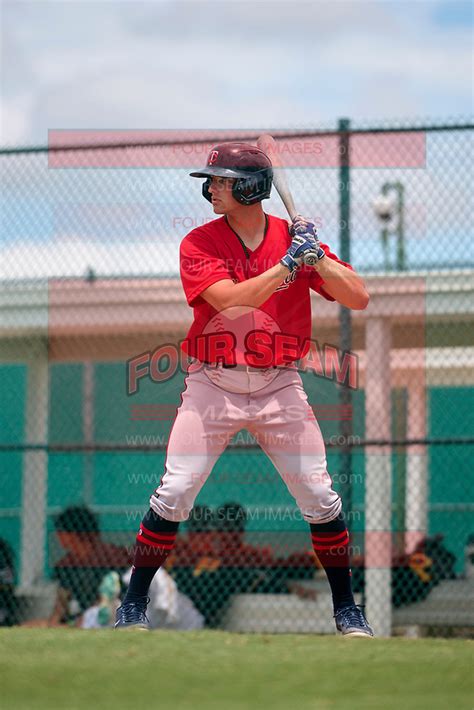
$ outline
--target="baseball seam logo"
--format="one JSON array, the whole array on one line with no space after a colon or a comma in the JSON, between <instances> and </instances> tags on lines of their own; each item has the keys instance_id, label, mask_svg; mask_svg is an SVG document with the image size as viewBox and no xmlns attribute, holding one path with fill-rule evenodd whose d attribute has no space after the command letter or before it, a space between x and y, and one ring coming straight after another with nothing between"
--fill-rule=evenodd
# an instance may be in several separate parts
<instances>
[{"instance_id":1,"label":"baseball seam logo","mask_svg":"<svg viewBox=\"0 0 474 710\"><path fill-rule=\"evenodd\" d=\"M219 316L215 316L212 321L212 324L217 332L224 332L226 329L223 320Z\"/></svg>"}]
</instances>

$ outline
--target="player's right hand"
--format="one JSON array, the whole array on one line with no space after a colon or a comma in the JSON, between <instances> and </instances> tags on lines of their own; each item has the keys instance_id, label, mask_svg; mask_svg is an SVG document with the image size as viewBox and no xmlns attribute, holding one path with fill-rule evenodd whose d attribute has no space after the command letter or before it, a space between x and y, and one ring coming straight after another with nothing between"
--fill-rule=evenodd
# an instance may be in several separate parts
<instances>
[{"instance_id":1,"label":"player's right hand","mask_svg":"<svg viewBox=\"0 0 474 710\"><path fill-rule=\"evenodd\" d=\"M291 273L300 266L303 262L310 265L316 264L325 254L318 241L311 233L294 234L290 247L280 261Z\"/></svg>"},{"instance_id":2,"label":"player's right hand","mask_svg":"<svg viewBox=\"0 0 474 710\"><path fill-rule=\"evenodd\" d=\"M293 219L289 229L290 233L292 237L298 234L311 234L318 242L318 235L316 226L312 221L308 220L301 215L297 214Z\"/></svg>"}]
</instances>

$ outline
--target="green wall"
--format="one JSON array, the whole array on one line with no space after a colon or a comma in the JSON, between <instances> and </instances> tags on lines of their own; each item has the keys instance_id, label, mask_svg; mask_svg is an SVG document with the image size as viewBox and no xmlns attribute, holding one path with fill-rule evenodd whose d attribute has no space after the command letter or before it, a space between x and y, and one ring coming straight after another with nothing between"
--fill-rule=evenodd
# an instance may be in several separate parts
<instances>
[{"instance_id":1,"label":"green wall","mask_svg":"<svg viewBox=\"0 0 474 710\"><path fill-rule=\"evenodd\" d=\"M149 495L158 484L164 468L165 452L107 452L89 453L53 453L49 454L48 505L52 513L69 504L86 502L94 506L108 506L110 510L101 512L101 526L111 541L128 532L130 539L147 505ZM168 436L175 408L179 403L183 376L179 372L172 380L159 384L141 380L139 393L129 398L125 390L125 365L121 363L98 363L95 367L95 402L94 437L96 442L129 446L134 437ZM470 510L464 506L473 500L473 466L469 456L472 446L429 446L430 533L444 533L446 545L457 555L459 572L463 564L463 549L468 535L473 532ZM267 457L259 450L230 450L219 460L197 501L212 506L234 499L248 507L259 506L270 510L276 506L294 508L293 500ZM56 364L51 366L51 409L49 438L51 443L83 444L84 436L81 418L82 402L82 364ZM474 389L465 387L447 388L435 387L428 391L428 436L433 437L472 436L471 414L474 409ZM19 511L21 504L22 452L2 452L0 478L0 536L6 538L18 554L20 535ZM22 443L24 434L25 366L0 366L0 383L4 403L0 409L1 443ZM364 451L355 447L352 460L354 518L352 524L354 532L362 532L364 525ZM336 384L307 373L302 376L310 402L318 406L337 404L338 393ZM271 543L271 533L307 532L306 523L286 517L283 523L270 517L250 520L248 530L262 531L262 538ZM403 451L393 453L393 530L399 529L401 506L404 500L405 455ZM160 421L133 421L133 407L139 404L167 404L167 417ZM364 437L364 393L358 390L353 397L353 436ZM404 417L404 397L394 392L394 436ZM321 428L326 439L338 434L339 421L320 419ZM328 469L333 474L339 471L339 455L335 449L328 449ZM52 531L52 514L47 525Z\"/></svg>"}]
</instances>

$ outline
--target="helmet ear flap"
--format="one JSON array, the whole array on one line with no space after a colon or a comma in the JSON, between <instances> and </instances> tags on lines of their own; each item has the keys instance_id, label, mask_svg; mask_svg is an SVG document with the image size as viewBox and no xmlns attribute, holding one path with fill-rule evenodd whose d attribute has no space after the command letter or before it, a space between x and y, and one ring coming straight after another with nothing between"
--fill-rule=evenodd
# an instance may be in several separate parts
<instances>
[{"instance_id":1,"label":"helmet ear flap","mask_svg":"<svg viewBox=\"0 0 474 710\"><path fill-rule=\"evenodd\" d=\"M266 199L270 196L273 174L272 170L266 170L256 171L251 177L241 178L237 179L233 186L232 193L235 199L242 204L247 205L251 205Z\"/></svg>"},{"instance_id":2,"label":"helmet ear flap","mask_svg":"<svg viewBox=\"0 0 474 710\"><path fill-rule=\"evenodd\" d=\"M237 178L234 182L232 189L232 194L235 200L242 204L247 204L246 195L245 193L248 192L248 184L246 178Z\"/></svg>"},{"instance_id":3,"label":"helmet ear flap","mask_svg":"<svg viewBox=\"0 0 474 710\"><path fill-rule=\"evenodd\" d=\"M205 199L209 201L210 202L212 202L212 197L210 191L209 193L209 188L211 184L211 177L208 177L205 181L202 186L202 193Z\"/></svg>"}]
</instances>

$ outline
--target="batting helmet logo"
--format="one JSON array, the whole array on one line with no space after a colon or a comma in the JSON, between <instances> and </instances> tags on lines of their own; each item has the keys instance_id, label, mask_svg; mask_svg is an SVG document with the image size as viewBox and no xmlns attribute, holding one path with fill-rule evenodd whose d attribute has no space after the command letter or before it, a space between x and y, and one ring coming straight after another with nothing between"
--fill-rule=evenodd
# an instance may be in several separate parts
<instances>
[{"instance_id":1,"label":"batting helmet logo","mask_svg":"<svg viewBox=\"0 0 474 710\"><path fill-rule=\"evenodd\" d=\"M218 151L216 150L212 150L210 153L208 160L208 165L213 165L217 160L218 155Z\"/></svg>"}]
</instances>

